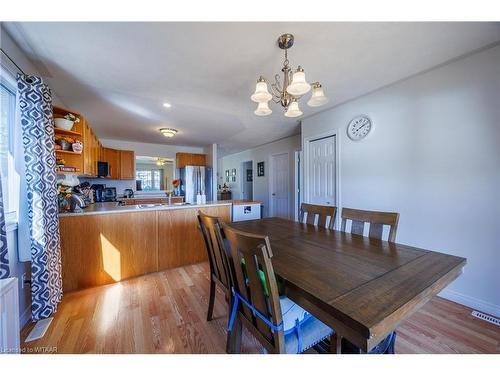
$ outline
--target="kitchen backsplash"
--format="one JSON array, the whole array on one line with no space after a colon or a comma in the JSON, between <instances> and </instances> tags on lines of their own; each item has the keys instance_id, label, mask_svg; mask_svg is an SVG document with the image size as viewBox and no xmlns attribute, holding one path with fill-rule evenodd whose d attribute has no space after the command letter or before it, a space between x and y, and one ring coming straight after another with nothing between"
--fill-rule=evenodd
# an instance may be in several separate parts
<instances>
[{"instance_id":1,"label":"kitchen backsplash","mask_svg":"<svg viewBox=\"0 0 500 375\"><path fill-rule=\"evenodd\" d=\"M115 187L118 196L122 196L125 189L131 189L136 192L136 184L135 180L114 180L110 179L92 178L79 178L81 184L83 182L88 182L92 185L93 184L104 184L108 187Z\"/></svg>"}]
</instances>

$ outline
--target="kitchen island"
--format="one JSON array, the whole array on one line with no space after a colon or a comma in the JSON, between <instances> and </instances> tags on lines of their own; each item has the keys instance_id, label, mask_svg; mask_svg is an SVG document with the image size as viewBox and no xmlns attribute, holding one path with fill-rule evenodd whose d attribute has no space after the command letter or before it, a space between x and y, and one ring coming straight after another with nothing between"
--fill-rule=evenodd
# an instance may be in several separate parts
<instances>
[{"instance_id":1,"label":"kitchen island","mask_svg":"<svg viewBox=\"0 0 500 375\"><path fill-rule=\"evenodd\" d=\"M199 205L179 204L165 205L119 205L115 202L99 203L93 204L79 212L59 214L60 222L62 268L63 276L63 288L65 292L112 283L132 277L208 260L204 242L198 227L197 214L199 210L209 215L220 217L223 221L230 222L232 201L217 201Z\"/></svg>"}]
</instances>

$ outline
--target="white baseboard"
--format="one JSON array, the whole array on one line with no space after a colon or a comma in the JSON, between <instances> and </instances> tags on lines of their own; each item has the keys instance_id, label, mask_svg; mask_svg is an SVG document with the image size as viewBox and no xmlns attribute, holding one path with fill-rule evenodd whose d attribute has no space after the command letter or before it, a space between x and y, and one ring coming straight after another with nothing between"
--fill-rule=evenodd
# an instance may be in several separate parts
<instances>
[{"instance_id":1,"label":"white baseboard","mask_svg":"<svg viewBox=\"0 0 500 375\"><path fill-rule=\"evenodd\" d=\"M452 301L466 306L479 311L485 313L492 315L496 317L500 317L500 306L469 296L447 289L445 289L438 294L439 296Z\"/></svg>"},{"instance_id":2,"label":"white baseboard","mask_svg":"<svg viewBox=\"0 0 500 375\"><path fill-rule=\"evenodd\" d=\"M31 319L31 303L23 312L20 317L20 328L22 329Z\"/></svg>"}]
</instances>

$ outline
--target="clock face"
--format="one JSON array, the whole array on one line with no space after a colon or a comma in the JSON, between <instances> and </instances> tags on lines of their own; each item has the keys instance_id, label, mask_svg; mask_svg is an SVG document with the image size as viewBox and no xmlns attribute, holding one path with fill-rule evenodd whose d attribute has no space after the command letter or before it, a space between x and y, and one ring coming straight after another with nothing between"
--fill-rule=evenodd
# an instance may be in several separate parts
<instances>
[{"instance_id":1,"label":"clock face","mask_svg":"<svg viewBox=\"0 0 500 375\"><path fill-rule=\"evenodd\" d=\"M351 140L357 141L362 139L366 137L372 128L372 123L370 119L366 116L357 116L349 122L347 129L347 134Z\"/></svg>"}]
</instances>

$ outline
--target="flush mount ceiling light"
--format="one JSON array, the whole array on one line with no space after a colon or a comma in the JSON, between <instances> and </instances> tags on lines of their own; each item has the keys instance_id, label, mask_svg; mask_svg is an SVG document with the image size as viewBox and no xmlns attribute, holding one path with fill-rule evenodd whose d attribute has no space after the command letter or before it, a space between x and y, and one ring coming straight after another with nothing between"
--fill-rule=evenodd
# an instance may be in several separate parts
<instances>
[{"instance_id":1,"label":"flush mount ceiling light","mask_svg":"<svg viewBox=\"0 0 500 375\"><path fill-rule=\"evenodd\" d=\"M162 104L164 105L163 106L166 108L171 108L172 105L170 103L166 102Z\"/></svg>"},{"instance_id":2,"label":"flush mount ceiling light","mask_svg":"<svg viewBox=\"0 0 500 375\"><path fill-rule=\"evenodd\" d=\"M294 73L290 67L287 53L288 49L292 47L294 42L294 36L291 34L283 34L278 39L278 46L284 50L285 59L281 70L283 73L282 83L280 74L276 74L274 83L270 84L271 90L271 94L268 90L268 80L262 76L257 81L255 92L251 96L251 100L258 103L258 106L254 113L259 116L271 115L272 111L267 104L271 99L276 103L280 103L285 110L285 117L297 117L303 114L299 107L298 100L312 89L312 95L307 104L312 107L320 106L328 102L321 84L317 82L310 84L306 81L304 69L299 65Z\"/></svg>"},{"instance_id":3,"label":"flush mount ceiling light","mask_svg":"<svg viewBox=\"0 0 500 375\"><path fill-rule=\"evenodd\" d=\"M156 164L157 166L161 166L165 165L166 161L166 160L159 157L157 157Z\"/></svg>"},{"instance_id":4,"label":"flush mount ceiling light","mask_svg":"<svg viewBox=\"0 0 500 375\"><path fill-rule=\"evenodd\" d=\"M178 130L171 128L161 128L159 131L166 137L170 138L175 136L178 132Z\"/></svg>"}]
</instances>

